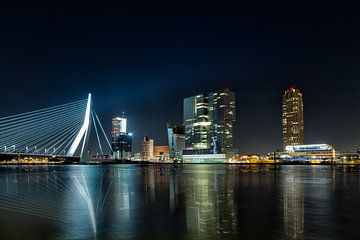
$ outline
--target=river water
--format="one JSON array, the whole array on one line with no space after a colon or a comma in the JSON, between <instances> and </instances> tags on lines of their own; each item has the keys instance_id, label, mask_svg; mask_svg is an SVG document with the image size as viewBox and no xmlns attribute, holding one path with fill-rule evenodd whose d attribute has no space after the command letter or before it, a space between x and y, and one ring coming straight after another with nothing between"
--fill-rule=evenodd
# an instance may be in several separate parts
<instances>
[{"instance_id":1,"label":"river water","mask_svg":"<svg viewBox=\"0 0 360 240\"><path fill-rule=\"evenodd\" d=\"M0 166L0 239L234 239L360 239L360 173L358 167L340 166L274 166L205 165L72 165L50 166Z\"/></svg>"}]
</instances>

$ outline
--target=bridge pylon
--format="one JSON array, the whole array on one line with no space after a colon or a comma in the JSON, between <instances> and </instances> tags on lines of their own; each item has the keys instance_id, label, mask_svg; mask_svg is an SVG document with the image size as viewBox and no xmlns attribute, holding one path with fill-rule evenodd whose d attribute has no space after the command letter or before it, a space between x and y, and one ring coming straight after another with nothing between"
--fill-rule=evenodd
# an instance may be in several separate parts
<instances>
[{"instance_id":1,"label":"bridge pylon","mask_svg":"<svg viewBox=\"0 0 360 240\"><path fill-rule=\"evenodd\" d=\"M92 108L92 100L91 93L89 93L88 96L85 114L83 124L74 141L71 145L66 155L69 157L73 157L80 144L82 143L82 145L80 153L80 162L87 162L88 156L88 145L91 126L91 122L90 120Z\"/></svg>"}]
</instances>

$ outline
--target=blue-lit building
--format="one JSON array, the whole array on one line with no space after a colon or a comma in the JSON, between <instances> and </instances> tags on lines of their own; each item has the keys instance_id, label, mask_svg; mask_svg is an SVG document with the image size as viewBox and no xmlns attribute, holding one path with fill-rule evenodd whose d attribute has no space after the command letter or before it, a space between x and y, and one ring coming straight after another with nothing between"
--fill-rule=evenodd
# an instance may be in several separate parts
<instances>
[{"instance_id":1,"label":"blue-lit building","mask_svg":"<svg viewBox=\"0 0 360 240\"><path fill-rule=\"evenodd\" d=\"M336 152L334 147L330 145L326 144L309 144L305 145L289 145L285 147L285 152L281 152L277 153L277 160L281 162L286 162L290 161L294 162L306 162L313 163L332 162L337 159L339 154Z\"/></svg>"},{"instance_id":2,"label":"blue-lit building","mask_svg":"<svg viewBox=\"0 0 360 240\"><path fill-rule=\"evenodd\" d=\"M119 117L120 116L113 117L112 122L112 145L113 155L115 159L120 160L128 160L131 158L132 142L132 135L131 133L127 133L127 118L123 115Z\"/></svg>"},{"instance_id":3,"label":"blue-lit building","mask_svg":"<svg viewBox=\"0 0 360 240\"><path fill-rule=\"evenodd\" d=\"M182 151L184 150L185 146L185 141L184 126L182 125L171 125L167 124L168 135L169 155L169 159L175 161L182 161L183 157L182 156Z\"/></svg>"}]
</instances>

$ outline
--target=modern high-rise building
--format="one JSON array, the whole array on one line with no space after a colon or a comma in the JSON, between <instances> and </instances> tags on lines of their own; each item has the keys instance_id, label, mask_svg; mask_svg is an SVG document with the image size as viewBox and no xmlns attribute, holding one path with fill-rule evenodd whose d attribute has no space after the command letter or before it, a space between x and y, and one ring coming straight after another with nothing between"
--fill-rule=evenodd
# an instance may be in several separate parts
<instances>
[{"instance_id":1,"label":"modern high-rise building","mask_svg":"<svg viewBox=\"0 0 360 240\"><path fill-rule=\"evenodd\" d=\"M233 148L233 124L236 120L235 105L235 93L231 91L227 90L223 90L210 93L208 98L209 112L209 119L211 123L210 129L211 135L211 144L210 144L213 149L214 153L224 153L228 149Z\"/></svg>"},{"instance_id":2,"label":"modern high-rise building","mask_svg":"<svg viewBox=\"0 0 360 240\"><path fill-rule=\"evenodd\" d=\"M182 151L183 151L185 147L185 143L184 126L182 125L169 125L168 123L167 127L168 133L169 154L169 159L175 161L181 161L182 159Z\"/></svg>"},{"instance_id":3,"label":"modern high-rise building","mask_svg":"<svg viewBox=\"0 0 360 240\"><path fill-rule=\"evenodd\" d=\"M184 155L196 155L219 154L224 154L228 152L234 152L233 145L233 124L236 120L235 107L235 93L227 89L204 94L200 94L192 97L184 98L184 114L185 136L185 149L183 152ZM215 156L210 156L210 158L215 158Z\"/></svg>"},{"instance_id":4,"label":"modern high-rise building","mask_svg":"<svg viewBox=\"0 0 360 240\"><path fill-rule=\"evenodd\" d=\"M283 96L282 105L282 120L283 146L284 148L289 145L297 145L304 144L304 129L303 106L303 100L302 93L297 89L291 87L290 89L286 90Z\"/></svg>"},{"instance_id":5,"label":"modern high-rise building","mask_svg":"<svg viewBox=\"0 0 360 240\"><path fill-rule=\"evenodd\" d=\"M120 135L122 134L126 134L127 132L127 119L124 115L124 113L123 112L122 116L116 116L112 118L112 136Z\"/></svg>"},{"instance_id":6,"label":"modern high-rise building","mask_svg":"<svg viewBox=\"0 0 360 240\"><path fill-rule=\"evenodd\" d=\"M123 115L119 117L120 116L113 117L112 122L112 145L113 155L115 159L122 160L129 160L131 157L132 137L132 133L127 133L127 118Z\"/></svg>"},{"instance_id":7,"label":"modern high-rise building","mask_svg":"<svg viewBox=\"0 0 360 240\"><path fill-rule=\"evenodd\" d=\"M141 159L145 161L153 160L154 158L154 140L150 138L147 136L145 136L142 143L141 150Z\"/></svg>"},{"instance_id":8,"label":"modern high-rise building","mask_svg":"<svg viewBox=\"0 0 360 240\"><path fill-rule=\"evenodd\" d=\"M201 94L196 96L190 97L184 99L184 114L185 136L185 149L189 152L197 153L198 154L205 153L209 153L210 147L210 127L211 123L209 119L208 96L205 94Z\"/></svg>"}]
</instances>

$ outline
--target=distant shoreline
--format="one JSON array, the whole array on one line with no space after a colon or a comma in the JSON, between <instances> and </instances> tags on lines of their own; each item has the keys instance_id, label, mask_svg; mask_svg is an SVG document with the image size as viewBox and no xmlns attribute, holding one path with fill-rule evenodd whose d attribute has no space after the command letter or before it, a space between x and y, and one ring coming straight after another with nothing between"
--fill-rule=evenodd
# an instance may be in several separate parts
<instances>
[{"instance_id":1,"label":"distant shoreline","mask_svg":"<svg viewBox=\"0 0 360 240\"><path fill-rule=\"evenodd\" d=\"M20 164L12 163L4 164L0 164L0 166L54 166L75 165L73 166L80 165L222 165L243 166L251 166L260 165L264 166L268 165L272 166L289 165L312 166L322 166L320 165L327 166L360 166L360 163L166 163L144 162L127 162L123 163L117 162L101 162L97 163L58 163L30 164L32 163L27 164L19 163Z\"/></svg>"}]
</instances>

